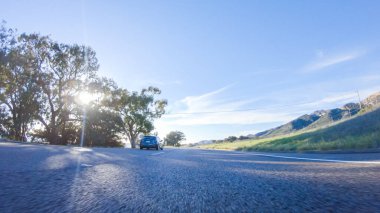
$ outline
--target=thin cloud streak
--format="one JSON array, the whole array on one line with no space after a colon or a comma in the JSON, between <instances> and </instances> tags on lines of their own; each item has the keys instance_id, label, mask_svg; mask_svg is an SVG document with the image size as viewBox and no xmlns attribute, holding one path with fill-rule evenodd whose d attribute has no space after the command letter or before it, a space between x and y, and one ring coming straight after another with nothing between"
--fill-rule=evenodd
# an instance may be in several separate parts
<instances>
[{"instance_id":1,"label":"thin cloud streak","mask_svg":"<svg viewBox=\"0 0 380 213\"><path fill-rule=\"evenodd\" d=\"M234 85L230 84L214 91L209 92L198 96L188 96L181 100L180 103L185 105L186 109L186 113L198 111L201 111L205 109L210 109L211 105L212 107L218 99L215 97L228 89Z\"/></svg>"},{"instance_id":2,"label":"thin cloud streak","mask_svg":"<svg viewBox=\"0 0 380 213\"><path fill-rule=\"evenodd\" d=\"M161 123L162 125L179 126L206 125L235 124L256 124L261 123L284 122L294 117L289 113L278 112L278 110L266 110L244 111L238 111L260 99L238 100L230 100L222 99L219 97L233 85L228 85L222 88L197 96L189 96L179 101L179 103L173 104L178 106L181 104L186 109L181 111L172 109L173 114L169 114L163 117ZM199 112L219 112L215 113L196 114Z\"/></svg>"},{"instance_id":3,"label":"thin cloud streak","mask_svg":"<svg viewBox=\"0 0 380 213\"><path fill-rule=\"evenodd\" d=\"M300 105L301 107L318 106L319 108L323 107L322 108L327 104L330 104L335 103L333 104L344 102L344 103L353 102L357 102L357 93L353 92L350 92L346 93L338 93L316 101L305 104Z\"/></svg>"},{"instance_id":4,"label":"thin cloud streak","mask_svg":"<svg viewBox=\"0 0 380 213\"><path fill-rule=\"evenodd\" d=\"M349 103L350 102L358 103L359 101L358 93L355 91L347 92L342 92L336 93L322 99L308 103L299 105L300 108L304 109L308 109L308 107L317 107L320 109L328 109L328 106L331 104L337 105L341 104L341 106L336 106L338 107L342 107L344 103L345 104ZM380 86L375 87L359 90L359 95L361 96L362 100L372 94L380 90Z\"/></svg>"},{"instance_id":5,"label":"thin cloud streak","mask_svg":"<svg viewBox=\"0 0 380 213\"><path fill-rule=\"evenodd\" d=\"M304 68L303 71L304 72L308 73L317 71L335 65L349 61L351 61L360 57L366 53L365 51L355 51L357 52L353 52L332 56L328 57L328 56L323 55L319 57L319 59L311 63Z\"/></svg>"},{"instance_id":6,"label":"thin cloud streak","mask_svg":"<svg viewBox=\"0 0 380 213\"><path fill-rule=\"evenodd\" d=\"M243 100L229 99L223 98L224 94L222 94L233 86L233 84L230 84L219 89L203 94L196 96L188 96L176 102L171 106L170 110L166 116L172 117L176 117L182 114L190 114L194 113L198 114L200 112L214 112L227 111L227 112L231 111L240 110L244 107L261 99L258 98L246 99Z\"/></svg>"},{"instance_id":7,"label":"thin cloud streak","mask_svg":"<svg viewBox=\"0 0 380 213\"><path fill-rule=\"evenodd\" d=\"M261 111L256 111L254 112L233 112L212 114L192 115L181 115L183 116L172 118L168 117L160 119L160 125L182 126L205 125L237 124L241 125L248 124L258 124L280 122L285 122L290 120L294 118L293 114L285 112Z\"/></svg>"}]
</instances>

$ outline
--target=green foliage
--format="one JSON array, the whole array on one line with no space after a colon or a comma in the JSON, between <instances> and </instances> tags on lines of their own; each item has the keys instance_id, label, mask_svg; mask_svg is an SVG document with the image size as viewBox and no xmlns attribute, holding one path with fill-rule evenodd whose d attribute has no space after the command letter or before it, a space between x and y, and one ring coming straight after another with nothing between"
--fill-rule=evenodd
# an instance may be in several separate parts
<instances>
[{"instance_id":1,"label":"green foliage","mask_svg":"<svg viewBox=\"0 0 380 213\"><path fill-rule=\"evenodd\" d=\"M232 142L236 141L238 138L235 136L229 136L229 137L225 139L225 141Z\"/></svg>"},{"instance_id":2,"label":"green foliage","mask_svg":"<svg viewBox=\"0 0 380 213\"><path fill-rule=\"evenodd\" d=\"M95 74L99 66L95 51L86 46L74 44L65 44L54 41L48 36L42 36L38 34L17 34L16 30L6 28L3 23L0 27L0 136L20 141L26 141L28 137L35 141L47 141L53 144L78 144L81 132L81 123L83 119L83 111L87 112L85 135L85 146L122 146L121 139L126 135L134 147L138 134L151 132L154 128L153 121L165 113L166 100L158 100L157 97L161 92L158 88L150 87L139 92L130 92L125 89L119 88L113 80L99 77ZM85 106L81 104L78 97L83 90L99 97Z\"/></svg>"},{"instance_id":3,"label":"green foliage","mask_svg":"<svg viewBox=\"0 0 380 213\"><path fill-rule=\"evenodd\" d=\"M41 104L41 111L36 118L45 126L45 131L41 136L54 144L66 144L71 142L65 139L72 137L65 130L65 126L72 125L72 121L69 116L74 114L77 107L78 107L74 101L74 97L78 95L85 85L82 79L92 80L91 78L98 67L97 60L94 52L91 48L83 46L62 44L52 41L48 38L34 36L30 36L25 39L42 39L41 45L37 45L36 50L41 56L41 66L44 67L40 72L38 84L42 89L42 96L39 100Z\"/></svg>"},{"instance_id":4,"label":"green foliage","mask_svg":"<svg viewBox=\"0 0 380 213\"><path fill-rule=\"evenodd\" d=\"M245 140L250 139L248 136L239 136L238 140Z\"/></svg>"},{"instance_id":5,"label":"green foliage","mask_svg":"<svg viewBox=\"0 0 380 213\"><path fill-rule=\"evenodd\" d=\"M0 137L9 137L9 132L8 130L11 125L10 122L10 118L7 113L5 109L5 108L0 106Z\"/></svg>"},{"instance_id":6,"label":"green foliage","mask_svg":"<svg viewBox=\"0 0 380 213\"><path fill-rule=\"evenodd\" d=\"M146 89L142 89L140 93L136 92L129 93L127 90L122 90L119 92L120 98L118 105L118 109L124 122L124 132L127 136L131 144L132 149L136 147L136 142L137 138L140 133L149 134L154 128L153 123L154 119L159 118L165 113L165 108L167 104L167 100L156 100L157 96L162 92L158 88L150 87Z\"/></svg>"},{"instance_id":7,"label":"green foliage","mask_svg":"<svg viewBox=\"0 0 380 213\"><path fill-rule=\"evenodd\" d=\"M118 146L122 146L122 143L120 141L121 138L119 134L122 131L123 123L120 116L116 113L108 110L104 110L97 108L91 108L87 113L87 119L85 135L86 135L86 141L85 139L86 146L107 146L111 147Z\"/></svg>"},{"instance_id":8,"label":"green foliage","mask_svg":"<svg viewBox=\"0 0 380 213\"><path fill-rule=\"evenodd\" d=\"M165 143L170 146L175 146L179 147L181 145L180 142L186 139L184 133L180 131L170 131L172 132L168 133L164 139Z\"/></svg>"},{"instance_id":9,"label":"green foliage","mask_svg":"<svg viewBox=\"0 0 380 213\"><path fill-rule=\"evenodd\" d=\"M13 30L8 30L3 26L0 31L1 36L0 37L2 42L0 52L1 59L0 68L0 106L2 107L3 119L8 122L2 122L3 127L7 128L8 136L12 139L20 141L26 141L26 134L31 127L34 116L39 109L39 105L37 99L39 95L40 89L36 83L36 79L38 75L35 71L37 67L37 62L30 47L30 42L21 39L21 37L16 37ZM10 113L8 115L4 115L5 111ZM19 42L15 42L18 38Z\"/></svg>"}]
</instances>

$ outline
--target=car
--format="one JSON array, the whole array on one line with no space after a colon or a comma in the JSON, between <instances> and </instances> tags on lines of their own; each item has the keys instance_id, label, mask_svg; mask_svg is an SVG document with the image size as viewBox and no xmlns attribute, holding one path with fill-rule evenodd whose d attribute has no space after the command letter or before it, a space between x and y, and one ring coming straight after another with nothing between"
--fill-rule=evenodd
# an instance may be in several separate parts
<instances>
[{"instance_id":1,"label":"car","mask_svg":"<svg viewBox=\"0 0 380 213\"><path fill-rule=\"evenodd\" d=\"M164 143L163 142L159 137L155 136L144 136L140 141L140 149L147 148L147 149L151 148L155 148L157 150L163 150Z\"/></svg>"}]
</instances>

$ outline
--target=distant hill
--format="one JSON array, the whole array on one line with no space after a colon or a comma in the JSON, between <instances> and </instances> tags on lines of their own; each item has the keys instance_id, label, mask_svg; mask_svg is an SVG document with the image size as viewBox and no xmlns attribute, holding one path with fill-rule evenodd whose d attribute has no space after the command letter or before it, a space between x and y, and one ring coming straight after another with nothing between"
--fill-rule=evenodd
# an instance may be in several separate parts
<instances>
[{"instance_id":1,"label":"distant hill","mask_svg":"<svg viewBox=\"0 0 380 213\"><path fill-rule=\"evenodd\" d=\"M363 111L376 107L380 106L380 92L378 92L365 99L360 103L348 103L341 107L342 108L338 108L327 110L319 110L312 113L303 115L283 125L255 134L254 136L250 135L251 138L265 138L284 135L297 132L302 130L303 131L321 128L337 122L351 117L359 113L362 107Z\"/></svg>"},{"instance_id":2,"label":"distant hill","mask_svg":"<svg viewBox=\"0 0 380 213\"><path fill-rule=\"evenodd\" d=\"M347 150L380 149L380 108L377 108L372 111L369 111L365 113L348 120L344 121L332 126L314 131L308 132L293 136L286 136L278 138L268 139L262 139L263 142L259 143L252 142L251 144L246 144L243 146L237 147L237 150L258 151L286 151L327 150Z\"/></svg>"},{"instance_id":3,"label":"distant hill","mask_svg":"<svg viewBox=\"0 0 380 213\"><path fill-rule=\"evenodd\" d=\"M376 92L378 93L375 93L371 95L362 101L362 103L365 107L369 108L378 107L380 104L380 92Z\"/></svg>"}]
</instances>

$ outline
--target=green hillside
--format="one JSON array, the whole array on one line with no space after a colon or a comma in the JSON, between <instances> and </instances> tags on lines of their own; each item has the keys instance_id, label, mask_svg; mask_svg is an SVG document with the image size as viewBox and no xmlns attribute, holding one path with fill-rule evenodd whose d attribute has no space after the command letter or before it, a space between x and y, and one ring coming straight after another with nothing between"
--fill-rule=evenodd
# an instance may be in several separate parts
<instances>
[{"instance_id":1,"label":"green hillside","mask_svg":"<svg viewBox=\"0 0 380 213\"><path fill-rule=\"evenodd\" d=\"M316 111L310 114L306 114L299 117L285 124L272 129L257 133L255 136L259 138L271 138L271 137L287 135L293 133L302 132L310 130L313 130L325 127L334 124L334 123L343 121L356 115L360 110L359 104L353 103L349 103L339 108L327 110L322 110Z\"/></svg>"},{"instance_id":2,"label":"green hillside","mask_svg":"<svg viewBox=\"0 0 380 213\"><path fill-rule=\"evenodd\" d=\"M295 135L246 141L231 143L211 144L202 147L206 148L225 149L230 149L252 151L295 151L318 150L333 150L356 149L367 149L380 148L380 109L376 109L376 110L362 114L330 127L310 132L303 133Z\"/></svg>"}]
</instances>

